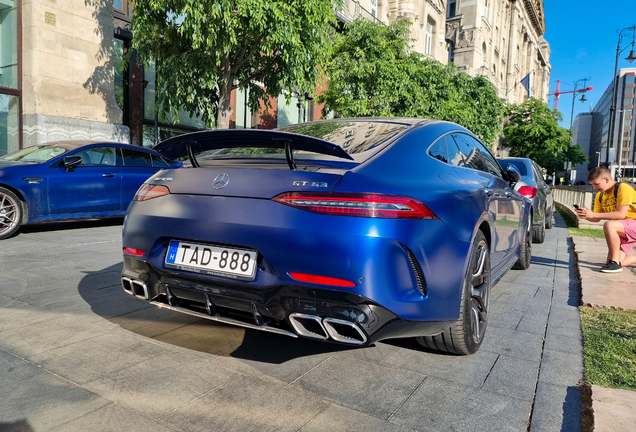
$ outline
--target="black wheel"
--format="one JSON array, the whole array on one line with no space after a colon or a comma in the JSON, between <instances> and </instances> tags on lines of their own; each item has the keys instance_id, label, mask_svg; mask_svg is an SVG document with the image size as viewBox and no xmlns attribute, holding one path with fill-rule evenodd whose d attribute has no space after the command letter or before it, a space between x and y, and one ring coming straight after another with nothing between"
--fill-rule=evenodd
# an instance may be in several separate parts
<instances>
[{"instance_id":1,"label":"black wheel","mask_svg":"<svg viewBox=\"0 0 636 432\"><path fill-rule=\"evenodd\" d=\"M449 329L438 335L416 337L417 341L424 347L463 355L475 353L479 348L483 340L487 326L488 316L489 297L491 285L491 268L489 246L483 233L479 231L476 236L472 247L471 256L465 277L461 301L459 318Z\"/></svg>"},{"instance_id":2,"label":"black wheel","mask_svg":"<svg viewBox=\"0 0 636 432\"><path fill-rule=\"evenodd\" d=\"M17 196L12 192L4 188L0 188L0 240L7 238L14 234L17 231L21 224L23 207Z\"/></svg>"},{"instance_id":3,"label":"black wheel","mask_svg":"<svg viewBox=\"0 0 636 432\"><path fill-rule=\"evenodd\" d=\"M525 234L524 241L521 247L521 251L519 259L515 263L512 268L514 269L525 270L529 268L531 259L531 245L532 241L531 232L531 218L528 222L528 227Z\"/></svg>"},{"instance_id":4,"label":"black wheel","mask_svg":"<svg viewBox=\"0 0 636 432\"><path fill-rule=\"evenodd\" d=\"M552 217L553 217L554 208L552 207L551 207L548 213L548 209L546 209L545 219L545 225L546 229L551 229L553 225Z\"/></svg>"},{"instance_id":5,"label":"black wheel","mask_svg":"<svg viewBox=\"0 0 636 432\"><path fill-rule=\"evenodd\" d=\"M539 228L533 229L532 238L532 242L535 243L543 243L545 238L545 225L543 221L542 222Z\"/></svg>"}]
</instances>

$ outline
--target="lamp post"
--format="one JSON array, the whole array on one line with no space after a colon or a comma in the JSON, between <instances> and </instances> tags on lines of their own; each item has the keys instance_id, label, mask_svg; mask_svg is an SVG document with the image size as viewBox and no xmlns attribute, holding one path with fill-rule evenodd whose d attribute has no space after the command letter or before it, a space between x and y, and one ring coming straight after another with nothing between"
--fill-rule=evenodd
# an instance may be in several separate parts
<instances>
[{"instance_id":1,"label":"lamp post","mask_svg":"<svg viewBox=\"0 0 636 432\"><path fill-rule=\"evenodd\" d=\"M615 67L614 71L612 101L610 108L610 113L606 152L606 164L608 169L610 169L609 154L609 149L612 142L616 111L616 104L618 88L618 61L621 53L627 49L627 46L621 50L621 44L623 36L623 33L627 32L632 34L631 51L626 59L630 64L636 59L636 55L634 52L634 46L636 34L636 25L625 28L619 32L618 41L616 51Z\"/></svg>"},{"instance_id":2,"label":"lamp post","mask_svg":"<svg viewBox=\"0 0 636 432\"><path fill-rule=\"evenodd\" d=\"M601 166L600 165L600 162L601 152L599 151L594 152L597 154L597 167Z\"/></svg>"},{"instance_id":3,"label":"lamp post","mask_svg":"<svg viewBox=\"0 0 636 432\"><path fill-rule=\"evenodd\" d=\"M589 88L586 87L586 83L588 78L578 79L574 84L574 89L573 93L572 106L570 120L570 135L571 133L570 141L568 144L567 159L566 170L567 180L570 180L570 148L573 142L573 137L572 133L573 123L574 118L573 115L576 96L576 92L582 92L583 93L579 101L583 103L587 100L585 97L585 92L592 89L591 87ZM583 89L577 90L577 86L580 81L583 81Z\"/></svg>"}]
</instances>

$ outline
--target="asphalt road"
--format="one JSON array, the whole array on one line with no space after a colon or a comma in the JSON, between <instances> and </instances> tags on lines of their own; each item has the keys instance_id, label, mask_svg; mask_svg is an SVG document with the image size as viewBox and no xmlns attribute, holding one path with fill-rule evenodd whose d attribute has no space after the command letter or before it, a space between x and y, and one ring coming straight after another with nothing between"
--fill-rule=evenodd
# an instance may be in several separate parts
<instances>
[{"instance_id":1,"label":"asphalt road","mask_svg":"<svg viewBox=\"0 0 636 432\"><path fill-rule=\"evenodd\" d=\"M458 357L425 350L410 339L386 341L367 348L351 348L231 327L153 307L125 293L120 285L121 257L121 225L110 223L69 224L27 229L11 239L0 241L0 431L289 431L580 431L581 396L577 384L583 373L582 349L576 280L567 229L557 213L555 228L546 232L546 243L533 246L532 266L526 271L511 270L492 291L489 330L478 354Z\"/></svg>"}]
</instances>

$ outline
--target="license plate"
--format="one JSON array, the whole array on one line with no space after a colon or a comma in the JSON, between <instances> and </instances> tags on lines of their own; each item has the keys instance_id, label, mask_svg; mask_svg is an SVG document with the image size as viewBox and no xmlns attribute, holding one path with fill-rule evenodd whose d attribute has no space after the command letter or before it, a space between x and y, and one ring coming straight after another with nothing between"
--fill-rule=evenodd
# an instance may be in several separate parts
<instances>
[{"instance_id":1,"label":"license plate","mask_svg":"<svg viewBox=\"0 0 636 432\"><path fill-rule=\"evenodd\" d=\"M177 241L170 242L165 262L167 266L200 273L252 280L255 274L257 255L257 251L230 248L226 247Z\"/></svg>"}]
</instances>

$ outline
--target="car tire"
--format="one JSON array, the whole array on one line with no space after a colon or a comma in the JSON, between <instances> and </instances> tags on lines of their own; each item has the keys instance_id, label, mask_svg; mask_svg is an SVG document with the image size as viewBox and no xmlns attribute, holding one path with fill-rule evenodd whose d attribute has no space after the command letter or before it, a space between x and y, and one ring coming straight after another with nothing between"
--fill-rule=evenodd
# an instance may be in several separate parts
<instances>
[{"instance_id":1,"label":"car tire","mask_svg":"<svg viewBox=\"0 0 636 432\"><path fill-rule=\"evenodd\" d=\"M459 319L447 330L435 336L423 336L415 338L421 345L427 348L463 355L475 353L479 349L484 337L488 320L488 311L491 282L491 268L489 246L483 233L478 231L471 249L471 255L465 278L460 305L460 312Z\"/></svg>"},{"instance_id":2,"label":"car tire","mask_svg":"<svg viewBox=\"0 0 636 432\"><path fill-rule=\"evenodd\" d=\"M537 243L539 244L544 242L545 238L545 225L544 221L542 221L539 228L533 229L532 241L533 243Z\"/></svg>"},{"instance_id":3,"label":"car tire","mask_svg":"<svg viewBox=\"0 0 636 432\"><path fill-rule=\"evenodd\" d=\"M546 229L551 229L553 225L552 217L553 217L554 208L552 206L549 211L549 213L546 208L546 210L545 219L546 217L545 225Z\"/></svg>"},{"instance_id":4,"label":"car tire","mask_svg":"<svg viewBox=\"0 0 636 432\"><path fill-rule=\"evenodd\" d=\"M531 228L530 219L527 230L525 234L525 238L523 243L521 247L521 252L519 258L512 267L513 269L524 270L528 269L530 267L531 255L531 248L532 238L530 234Z\"/></svg>"},{"instance_id":5,"label":"car tire","mask_svg":"<svg viewBox=\"0 0 636 432\"><path fill-rule=\"evenodd\" d=\"M21 201L14 193L7 189L0 187L0 240L5 239L13 235L19 228L22 221L23 209Z\"/></svg>"}]
</instances>

